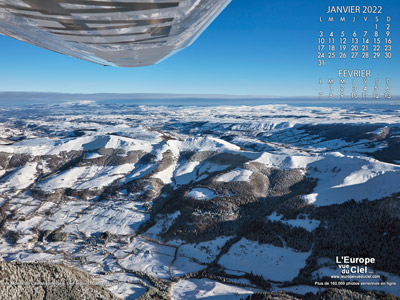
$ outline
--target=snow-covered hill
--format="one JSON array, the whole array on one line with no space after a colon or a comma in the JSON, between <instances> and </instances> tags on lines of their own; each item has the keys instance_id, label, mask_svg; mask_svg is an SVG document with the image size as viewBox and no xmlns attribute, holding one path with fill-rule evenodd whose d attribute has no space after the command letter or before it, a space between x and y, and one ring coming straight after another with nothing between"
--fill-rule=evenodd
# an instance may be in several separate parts
<instances>
[{"instance_id":1,"label":"snow-covered hill","mask_svg":"<svg viewBox=\"0 0 400 300\"><path fill-rule=\"evenodd\" d=\"M397 204L400 193L400 110L327 107L300 107L286 105L195 107L169 107L89 104L39 105L24 107L9 107L0 109L0 259L6 261L40 261L65 262L102 279L116 296L131 299L156 293L160 298L185 299L216 297L220 299L236 299L268 289L282 290L282 283L293 282L288 291L316 292L311 283L313 269L312 262L319 257L314 248L325 232L331 232L331 212L352 205L364 212L384 201L397 208L390 211L380 207L379 217L399 220ZM393 276L400 275L400 264L392 268L381 261L377 268ZM385 245L387 236L373 237Z\"/></svg>"}]
</instances>

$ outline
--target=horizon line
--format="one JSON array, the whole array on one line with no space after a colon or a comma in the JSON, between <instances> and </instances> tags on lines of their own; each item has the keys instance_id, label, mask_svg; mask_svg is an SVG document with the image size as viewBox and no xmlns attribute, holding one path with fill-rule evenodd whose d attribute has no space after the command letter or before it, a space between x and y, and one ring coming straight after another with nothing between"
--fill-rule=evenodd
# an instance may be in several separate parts
<instances>
[{"instance_id":1,"label":"horizon line","mask_svg":"<svg viewBox=\"0 0 400 300\"><path fill-rule=\"evenodd\" d=\"M57 101L69 101L73 100L78 101L90 100L94 101L121 100L173 100L191 99L214 100L244 100L248 99L255 100L302 100L306 99L311 100L355 100L382 100L382 99L364 98L353 99L349 97L345 97L344 99L337 98L331 99L325 98L321 98L317 96L282 96L258 95L216 94L203 94L167 93L109 93L105 92L91 93L75 93L53 92L23 91L0 91L0 101L14 100L21 101L46 101L50 100ZM384 99L389 101L394 100L400 100L400 95L392 95L392 99Z\"/></svg>"}]
</instances>

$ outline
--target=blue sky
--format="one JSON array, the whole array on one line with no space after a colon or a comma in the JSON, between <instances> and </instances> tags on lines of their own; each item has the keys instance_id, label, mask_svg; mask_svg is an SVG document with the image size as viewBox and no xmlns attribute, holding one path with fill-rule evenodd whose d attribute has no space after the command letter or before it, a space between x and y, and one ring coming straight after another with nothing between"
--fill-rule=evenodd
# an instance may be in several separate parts
<instances>
[{"instance_id":1,"label":"blue sky","mask_svg":"<svg viewBox=\"0 0 400 300\"><path fill-rule=\"evenodd\" d=\"M126 68L106 67L69 57L33 46L7 37L0 36L0 91L36 91L74 93L167 93L214 94L289 96L315 96L320 89L318 79L336 76L338 67L330 63L322 70L317 67L317 40L319 31L324 25L319 24L319 16L326 16L327 5L333 5L332 1L322 0L295 1L291 0L234 0L193 45L157 65L139 68ZM397 0L383 0L381 1L362 1L362 5L383 5L383 16L389 14L392 18L391 35L398 37L393 39L393 58L389 61L356 60L340 66L346 68L371 68L376 76L380 78L390 77L392 81L392 93L400 96L400 61L397 56L400 37L400 9ZM335 0L334 5L354 5L355 1ZM352 25L342 27L348 31Z\"/></svg>"}]
</instances>

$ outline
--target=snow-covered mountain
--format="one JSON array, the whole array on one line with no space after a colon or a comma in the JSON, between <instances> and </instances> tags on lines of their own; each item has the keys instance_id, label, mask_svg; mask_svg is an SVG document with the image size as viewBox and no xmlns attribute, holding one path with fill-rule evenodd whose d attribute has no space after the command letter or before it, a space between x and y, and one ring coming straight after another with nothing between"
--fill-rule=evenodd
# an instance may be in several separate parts
<instances>
[{"instance_id":1,"label":"snow-covered mountain","mask_svg":"<svg viewBox=\"0 0 400 300\"><path fill-rule=\"evenodd\" d=\"M334 258L341 255L369 256L376 259L374 271L399 285L375 288L400 296L400 259L394 254L400 244L400 109L396 106L387 108L294 106L283 105L245 106L186 106L182 107L154 106L98 105L94 102L75 102L65 104L6 107L0 108L0 260L28 262L37 261L64 263L92 275L118 297L131 299L198 299L239 299L263 291L285 291L299 295L321 291L313 282L318 278L339 274Z\"/></svg>"}]
</instances>

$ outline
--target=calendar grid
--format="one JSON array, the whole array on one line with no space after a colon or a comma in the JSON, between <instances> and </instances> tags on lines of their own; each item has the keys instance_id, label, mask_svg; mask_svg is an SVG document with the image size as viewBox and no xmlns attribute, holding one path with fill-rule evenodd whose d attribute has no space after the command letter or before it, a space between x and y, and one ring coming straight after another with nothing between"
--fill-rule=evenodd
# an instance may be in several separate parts
<instances>
[{"instance_id":1,"label":"calendar grid","mask_svg":"<svg viewBox=\"0 0 400 300\"><path fill-rule=\"evenodd\" d=\"M337 72L326 78L320 76L319 81L320 91L318 95L320 99L342 99L346 98L359 99L392 99L391 88L392 80L388 75L383 78L376 76L370 65L370 61L379 61L383 63L389 63L393 56L393 39L391 30L392 24L392 17L385 13L383 6L330 6L325 16L320 16L319 21L321 28L318 33L317 56L317 63L319 68L323 69L329 66L338 66Z\"/></svg>"}]
</instances>

